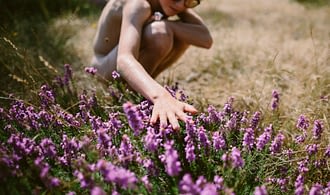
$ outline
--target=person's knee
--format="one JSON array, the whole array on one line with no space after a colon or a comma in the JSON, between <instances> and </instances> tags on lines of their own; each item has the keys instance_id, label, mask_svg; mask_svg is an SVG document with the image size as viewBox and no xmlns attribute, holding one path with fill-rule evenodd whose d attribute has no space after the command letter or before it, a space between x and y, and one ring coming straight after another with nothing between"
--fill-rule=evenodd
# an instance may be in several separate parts
<instances>
[{"instance_id":1,"label":"person's knee","mask_svg":"<svg viewBox=\"0 0 330 195\"><path fill-rule=\"evenodd\" d=\"M143 35L142 43L142 47L150 49L154 52L157 52L159 56L160 55L166 55L172 50L173 46L173 33L167 26L165 21L156 21L158 22L153 22L147 25L144 30Z\"/></svg>"}]
</instances>

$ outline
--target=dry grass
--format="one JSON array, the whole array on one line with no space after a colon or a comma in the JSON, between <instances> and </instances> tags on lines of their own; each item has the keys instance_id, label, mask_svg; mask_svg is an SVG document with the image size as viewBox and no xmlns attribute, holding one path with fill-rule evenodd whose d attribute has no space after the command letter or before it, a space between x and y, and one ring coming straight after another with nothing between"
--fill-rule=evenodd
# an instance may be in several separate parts
<instances>
[{"instance_id":1,"label":"dry grass","mask_svg":"<svg viewBox=\"0 0 330 195\"><path fill-rule=\"evenodd\" d=\"M221 0L208 0L196 9L206 21L214 38L214 46L209 50L192 47L177 64L160 75L158 79L159 82L177 81L200 107L208 103L218 106L222 106L229 96L235 97L239 105L249 109L268 110L271 97L271 93L274 88L281 93L281 111L294 118L303 113L328 120L330 111L329 101L330 95L330 7L326 6L318 8L307 8L295 2L287 0ZM84 66L88 66L91 55L91 46L96 27L97 17L88 21L75 18L71 18L71 23L78 33L67 42L75 47L82 62L77 64L78 71L82 71ZM79 83L93 89L97 86L84 76ZM54 24L60 30L61 22ZM68 24L62 22L62 26Z\"/></svg>"}]
</instances>

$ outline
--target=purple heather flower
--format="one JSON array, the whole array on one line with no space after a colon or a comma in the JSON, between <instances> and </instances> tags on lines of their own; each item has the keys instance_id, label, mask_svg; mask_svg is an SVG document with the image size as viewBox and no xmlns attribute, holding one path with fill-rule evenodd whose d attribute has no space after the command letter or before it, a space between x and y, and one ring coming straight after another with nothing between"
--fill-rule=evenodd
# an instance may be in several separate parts
<instances>
[{"instance_id":1,"label":"purple heather flower","mask_svg":"<svg viewBox=\"0 0 330 195\"><path fill-rule=\"evenodd\" d=\"M265 128L263 133L257 138L257 142L256 145L258 151L259 149L259 151L263 149L264 149L265 145L270 141L273 129L272 124L271 123L267 128Z\"/></svg>"},{"instance_id":2,"label":"purple heather flower","mask_svg":"<svg viewBox=\"0 0 330 195\"><path fill-rule=\"evenodd\" d=\"M305 135L299 135L295 136L295 141L297 144L302 143L305 141L306 137Z\"/></svg>"},{"instance_id":3,"label":"purple heather flower","mask_svg":"<svg viewBox=\"0 0 330 195\"><path fill-rule=\"evenodd\" d=\"M135 106L130 102L128 102L123 105L123 107L124 111L128 119L129 126L133 129L134 133L134 135L138 135L140 134L142 129L144 128L143 119L142 113L138 110L136 106Z\"/></svg>"},{"instance_id":4,"label":"purple heather flower","mask_svg":"<svg viewBox=\"0 0 330 195\"><path fill-rule=\"evenodd\" d=\"M151 151L152 152L156 151L158 148L162 140L159 136L159 135L155 133L155 129L151 127L147 127L147 134L144 138L144 144L147 150Z\"/></svg>"},{"instance_id":5,"label":"purple heather flower","mask_svg":"<svg viewBox=\"0 0 330 195\"><path fill-rule=\"evenodd\" d=\"M101 187L97 186L96 186L91 189L91 193L89 194L94 195L106 195L107 194Z\"/></svg>"},{"instance_id":6,"label":"purple heather flower","mask_svg":"<svg viewBox=\"0 0 330 195\"><path fill-rule=\"evenodd\" d=\"M99 160L96 166L100 171L106 182L112 182L116 184L125 189L130 188L134 188L138 180L137 179L134 173L124 168L115 166L109 162L108 162L104 160Z\"/></svg>"},{"instance_id":7,"label":"purple heather flower","mask_svg":"<svg viewBox=\"0 0 330 195\"><path fill-rule=\"evenodd\" d=\"M280 96L278 92L275 90L273 90L272 95L271 109L274 110L276 110L278 108L279 102L280 97L278 96Z\"/></svg>"},{"instance_id":8,"label":"purple heather flower","mask_svg":"<svg viewBox=\"0 0 330 195\"><path fill-rule=\"evenodd\" d=\"M134 155L133 146L131 142L129 137L125 134L126 135L123 135L121 143L119 148L118 151L119 154L118 155L120 160L125 162L126 161L131 161Z\"/></svg>"},{"instance_id":9,"label":"purple heather flower","mask_svg":"<svg viewBox=\"0 0 330 195\"><path fill-rule=\"evenodd\" d=\"M309 170L307 166L308 166L308 159L304 159L304 160L297 162L298 166L298 170L300 174L303 174L309 171Z\"/></svg>"},{"instance_id":10,"label":"purple heather flower","mask_svg":"<svg viewBox=\"0 0 330 195\"><path fill-rule=\"evenodd\" d=\"M80 187L83 188L89 188L93 186L94 184L94 182L92 178L88 176L83 174L83 172L76 170L75 170L73 174L79 181L80 183Z\"/></svg>"},{"instance_id":11,"label":"purple heather flower","mask_svg":"<svg viewBox=\"0 0 330 195\"><path fill-rule=\"evenodd\" d=\"M277 136L276 136L271 144L270 148L269 148L271 152L271 154L277 153L280 152L282 146L284 141L285 137L280 131Z\"/></svg>"},{"instance_id":12,"label":"purple heather flower","mask_svg":"<svg viewBox=\"0 0 330 195\"><path fill-rule=\"evenodd\" d=\"M245 131L243 138L243 145L246 149L251 150L253 148L254 142L254 130L251 128L247 128L243 130Z\"/></svg>"},{"instance_id":13,"label":"purple heather flower","mask_svg":"<svg viewBox=\"0 0 330 195\"><path fill-rule=\"evenodd\" d=\"M88 73L92 75L95 75L97 73L97 69L94 67L85 67L85 69L84 69L86 73Z\"/></svg>"},{"instance_id":14,"label":"purple heather flower","mask_svg":"<svg viewBox=\"0 0 330 195\"><path fill-rule=\"evenodd\" d=\"M295 181L295 185L294 183L295 189L295 195L303 195L304 193L304 178L302 174L299 174Z\"/></svg>"},{"instance_id":15,"label":"purple heather flower","mask_svg":"<svg viewBox=\"0 0 330 195\"><path fill-rule=\"evenodd\" d=\"M144 185L148 191L151 191L152 187L152 185L149 180L147 175L146 175L142 177L141 180L141 181Z\"/></svg>"},{"instance_id":16,"label":"purple heather flower","mask_svg":"<svg viewBox=\"0 0 330 195\"><path fill-rule=\"evenodd\" d=\"M306 145L306 147L305 148L308 154L308 155L312 155L317 153L318 149L318 145L316 144L309 144L311 145Z\"/></svg>"},{"instance_id":17,"label":"purple heather flower","mask_svg":"<svg viewBox=\"0 0 330 195\"><path fill-rule=\"evenodd\" d=\"M177 151L174 148L174 142L172 139L171 141L167 141L164 145L165 150L165 154L160 156L161 161L165 164L165 168L168 175L173 176L177 176L181 170L181 164L179 160L179 156Z\"/></svg>"},{"instance_id":18,"label":"purple heather flower","mask_svg":"<svg viewBox=\"0 0 330 195\"><path fill-rule=\"evenodd\" d=\"M201 191L200 195L218 195L217 188L217 186L215 184L211 183L206 183L203 187L202 191Z\"/></svg>"},{"instance_id":19,"label":"purple heather flower","mask_svg":"<svg viewBox=\"0 0 330 195\"><path fill-rule=\"evenodd\" d=\"M41 102L42 106L49 106L55 103L55 98L54 93L51 88L46 85L42 85L40 89L39 95Z\"/></svg>"},{"instance_id":20,"label":"purple heather flower","mask_svg":"<svg viewBox=\"0 0 330 195\"><path fill-rule=\"evenodd\" d=\"M214 106L210 105L209 105L207 109L207 112L208 116L201 116L203 121L206 123L210 124L211 123L216 123L221 121L222 119L222 114L219 112L217 110Z\"/></svg>"},{"instance_id":21,"label":"purple heather flower","mask_svg":"<svg viewBox=\"0 0 330 195\"><path fill-rule=\"evenodd\" d=\"M194 144L192 140L188 134L185 138L186 145L185 147L186 159L190 162L194 161L196 158L195 151L194 153L195 148Z\"/></svg>"},{"instance_id":22,"label":"purple heather flower","mask_svg":"<svg viewBox=\"0 0 330 195\"><path fill-rule=\"evenodd\" d=\"M218 131L216 132L214 132L212 138L213 143L213 147L216 151L224 149L226 146L226 142L222 134Z\"/></svg>"},{"instance_id":23,"label":"purple heather flower","mask_svg":"<svg viewBox=\"0 0 330 195\"><path fill-rule=\"evenodd\" d=\"M318 120L315 120L314 122L313 131L312 129L313 134L313 138L316 139L320 139L321 135L323 131L323 125L322 121Z\"/></svg>"},{"instance_id":24,"label":"purple heather flower","mask_svg":"<svg viewBox=\"0 0 330 195\"><path fill-rule=\"evenodd\" d=\"M111 137L109 136L108 129L101 127L96 131L97 137L97 138L99 145L106 149L110 147L111 147L112 143L111 141Z\"/></svg>"},{"instance_id":25,"label":"purple heather flower","mask_svg":"<svg viewBox=\"0 0 330 195\"><path fill-rule=\"evenodd\" d=\"M309 192L309 195L320 195L324 193L322 193L323 187L323 186L317 183L315 184L314 184Z\"/></svg>"},{"instance_id":26,"label":"purple heather flower","mask_svg":"<svg viewBox=\"0 0 330 195\"><path fill-rule=\"evenodd\" d=\"M237 113L233 113L230 115L230 119L227 121L226 126L228 129L233 130L237 127L238 123L237 125L238 120Z\"/></svg>"},{"instance_id":27,"label":"purple heather flower","mask_svg":"<svg viewBox=\"0 0 330 195\"><path fill-rule=\"evenodd\" d=\"M324 154L325 157L330 157L330 145L328 145Z\"/></svg>"},{"instance_id":28,"label":"purple heather flower","mask_svg":"<svg viewBox=\"0 0 330 195\"><path fill-rule=\"evenodd\" d=\"M112 78L115 79L119 78L120 76L120 75L117 71L113 71L112 74Z\"/></svg>"},{"instance_id":29,"label":"purple heather flower","mask_svg":"<svg viewBox=\"0 0 330 195\"><path fill-rule=\"evenodd\" d=\"M201 145L206 148L208 148L210 146L210 142L208 138L208 135L206 134L206 130L202 125L199 129L198 127L198 140Z\"/></svg>"},{"instance_id":30,"label":"purple heather flower","mask_svg":"<svg viewBox=\"0 0 330 195\"><path fill-rule=\"evenodd\" d=\"M232 107L234 100L234 98L233 97L229 97L229 98L225 104L223 110L226 114L229 114L233 112L233 108Z\"/></svg>"},{"instance_id":31,"label":"purple heather flower","mask_svg":"<svg viewBox=\"0 0 330 195\"><path fill-rule=\"evenodd\" d=\"M309 121L304 115L300 115L297 122L296 127L304 132L308 129L309 125Z\"/></svg>"},{"instance_id":32,"label":"purple heather flower","mask_svg":"<svg viewBox=\"0 0 330 195\"><path fill-rule=\"evenodd\" d=\"M262 185L263 186L258 186L255 188L254 195L268 195L267 191L266 186Z\"/></svg>"},{"instance_id":33,"label":"purple heather flower","mask_svg":"<svg viewBox=\"0 0 330 195\"><path fill-rule=\"evenodd\" d=\"M256 111L253 116L250 122L250 126L252 129L256 129L259 123L261 115L261 112L257 111Z\"/></svg>"},{"instance_id":34,"label":"purple heather flower","mask_svg":"<svg viewBox=\"0 0 330 195\"><path fill-rule=\"evenodd\" d=\"M53 143L51 139L46 138L42 140L40 144L41 150L43 154L47 156L52 157L56 156L56 147L54 143Z\"/></svg>"},{"instance_id":35,"label":"purple heather flower","mask_svg":"<svg viewBox=\"0 0 330 195\"><path fill-rule=\"evenodd\" d=\"M201 189L196 185L192 179L190 174L185 174L179 184L179 186L180 194L191 195L199 195L201 191Z\"/></svg>"},{"instance_id":36,"label":"purple heather flower","mask_svg":"<svg viewBox=\"0 0 330 195\"><path fill-rule=\"evenodd\" d=\"M189 136L193 138L194 136L195 138L195 133L197 132L197 128L195 123L196 122L191 119L188 119L186 122L186 131Z\"/></svg>"},{"instance_id":37,"label":"purple heather flower","mask_svg":"<svg viewBox=\"0 0 330 195\"><path fill-rule=\"evenodd\" d=\"M222 190L224 186L224 179L221 177L217 175L215 175L213 181L216 186L218 190Z\"/></svg>"},{"instance_id":38,"label":"purple heather flower","mask_svg":"<svg viewBox=\"0 0 330 195\"><path fill-rule=\"evenodd\" d=\"M63 82L64 80L64 85L68 85L70 80L72 80L72 69L70 65L69 64L65 64L64 67L65 71L64 75L64 79Z\"/></svg>"},{"instance_id":39,"label":"purple heather flower","mask_svg":"<svg viewBox=\"0 0 330 195\"><path fill-rule=\"evenodd\" d=\"M244 161L242 157L241 156L240 150L235 147L233 147L231 153L230 158L232 166L235 168L243 167L244 165Z\"/></svg>"}]
</instances>

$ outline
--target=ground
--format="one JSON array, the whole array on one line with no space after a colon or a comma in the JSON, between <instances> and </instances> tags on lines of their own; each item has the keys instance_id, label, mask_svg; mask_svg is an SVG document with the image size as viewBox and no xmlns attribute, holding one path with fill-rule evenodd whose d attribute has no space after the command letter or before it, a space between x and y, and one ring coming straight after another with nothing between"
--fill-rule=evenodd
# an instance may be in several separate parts
<instances>
[{"instance_id":1,"label":"ground","mask_svg":"<svg viewBox=\"0 0 330 195\"><path fill-rule=\"evenodd\" d=\"M330 81L330 7L326 6L315 8L309 8L294 1L284 0L204 0L196 10L205 20L214 38L214 46L209 50L191 47L175 65L161 74L157 79L160 83L178 82L188 95L200 103L220 106L231 96L241 101L242 104L250 106L255 105L265 108L269 106L272 90L276 89L281 93L282 103L289 110L297 113L304 109L308 109L309 102L316 102L322 98L329 101ZM88 66L92 54L91 46L97 23L97 18L91 19L80 19L73 17L69 24L78 29L74 36L68 41L68 45L73 45L82 61L75 66L81 72L84 66ZM85 76L80 76L80 84L94 87L94 83L86 82L90 79ZM55 26L67 25L68 22L59 21L54 23Z\"/></svg>"}]
</instances>

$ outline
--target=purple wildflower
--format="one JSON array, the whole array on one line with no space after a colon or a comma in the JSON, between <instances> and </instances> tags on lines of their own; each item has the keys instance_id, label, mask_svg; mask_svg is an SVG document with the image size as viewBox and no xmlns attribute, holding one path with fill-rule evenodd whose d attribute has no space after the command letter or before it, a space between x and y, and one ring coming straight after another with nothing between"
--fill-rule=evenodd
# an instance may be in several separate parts
<instances>
[{"instance_id":1,"label":"purple wildflower","mask_svg":"<svg viewBox=\"0 0 330 195\"><path fill-rule=\"evenodd\" d=\"M242 157L241 156L240 150L235 147L233 147L231 153L230 158L232 166L235 168L243 167L244 165L244 161Z\"/></svg>"},{"instance_id":2,"label":"purple wildflower","mask_svg":"<svg viewBox=\"0 0 330 195\"><path fill-rule=\"evenodd\" d=\"M97 164L97 167L100 172L104 178L105 181L108 182L112 182L120 186L125 189L130 188L134 188L138 180L137 179L134 173L124 168L115 166L109 162L103 160L99 160Z\"/></svg>"},{"instance_id":3,"label":"purple wildflower","mask_svg":"<svg viewBox=\"0 0 330 195\"><path fill-rule=\"evenodd\" d=\"M179 184L180 195L181 194L197 195L200 194L201 189L196 185L192 179L190 174L185 174Z\"/></svg>"},{"instance_id":4,"label":"purple wildflower","mask_svg":"<svg viewBox=\"0 0 330 195\"><path fill-rule=\"evenodd\" d=\"M304 193L304 178L302 174L299 174L295 181L295 185L294 183L295 189L295 195L303 195Z\"/></svg>"},{"instance_id":5,"label":"purple wildflower","mask_svg":"<svg viewBox=\"0 0 330 195\"><path fill-rule=\"evenodd\" d=\"M133 129L134 133L134 135L138 135L140 134L142 129L144 128L143 119L142 113L137 108L137 106L135 106L130 102L128 102L123 105L124 111L128 119L129 126Z\"/></svg>"},{"instance_id":6,"label":"purple wildflower","mask_svg":"<svg viewBox=\"0 0 330 195\"><path fill-rule=\"evenodd\" d=\"M229 120L227 121L226 126L228 129L233 130L238 126L238 118L237 113L232 113L230 116Z\"/></svg>"},{"instance_id":7,"label":"purple wildflower","mask_svg":"<svg viewBox=\"0 0 330 195\"><path fill-rule=\"evenodd\" d=\"M313 138L316 139L320 139L321 135L323 131L323 125L322 121L318 120L315 120L314 122L313 131L312 129L313 133Z\"/></svg>"},{"instance_id":8,"label":"purple wildflower","mask_svg":"<svg viewBox=\"0 0 330 195\"><path fill-rule=\"evenodd\" d=\"M97 69L94 67L85 67L85 72L91 74L91 75L95 75L97 73Z\"/></svg>"},{"instance_id":9,"label":"purple wildflower","mask_svg":"<svg viewBox=\"0 0 330 195\"><path fill-rule=\"evenodd\" d=\"M267 191L266 186L262 185L263 186L258 186L255 188L254 195L267 195L268 194Z\"/></svg>"},{"instance_id":10,"label":"purple wildflower","mask_svg":"<svg viewBox=\"0 0 330 195\"><path fill-rule=\"evenodd\" d=\"M304 115L300 115L297 122L296 127L304 132L308 129L309 125L309 121Z\"/></svg>"},{"instance_id":11,"label":"purple wildflower","mask_svg":"<svg viewBox=\"0 0 330 195\"><path fill-rule=\"evenodd\" d=\"M133 146L131 142L129 137L126 134L122 136L122 140L120 146L118 150L118 156L120 160L121 161L125 162L128 161L132 161L133 159L134 152L133 150Z\"/></svg>"},{"instance_id":12,"label":"purple wildflower","mask_svg":"<svg viewBox=\"0 0 330 195\"><path fill-rule=\"evenodd\" d=\"M265 145L270 141L272 132L273 130L272 124L271 124L266 128L265 128L263 133L257 138L257 142L256 145L258 151L259 149L259 151L263 149L264 149Z\"/></svg>"},{"instance_id":13,"label":"purple wildflower","mask_svg":"<svg viewBox=\"0 0 330 195\"><path fill-rule=\"evenodd\" d=\"M305 135L299 135L295 136L295 141L297 144L302 143L305 141L306 137Z\"/></svg>"},{"instance_id":14,"label":"purple wildflower","mask_svg":"<svg viewBox=\"0 0 330 195\"><path fill-rule=\"evenodd\" d=\"M192 140L188 134L185 138L186 145L185 147L186 159L190 162L194 161L196 158L195 151L194 153L195 148L194 144Z\"/></svg>"},{"instance_id":15,"label":"purple wildflower","mask_svg":"<svg viewBox=\"0 0 330 195\"><path fill-rule=\"evenodd\" d=\"M199 128L198 129L198 138L199 142L204 148L208 148L210 146L210 142L206 133L206 129L202 126Z\"/></svg>"},{"instance_id":16,"label":"purple wildflower","mask_svg":"<svg viewBox=\"0 0 330 195\"><path fill-rule=\"evenodd\" d=\"M330 145L328 145L324 154L325 157L330 157Z\"/></svg>"},{"instance_id":17,"label":"purple wildflower","mask_svg":"<svg viewBox=\"0 0 330 195\"><path fill-rule=\"evenodd\" d=\"M321 184L317 183L315 184L314 184L309 192L309 195L321 195L322 194L323 186Z\"/></svg>"},{"instance_id":18,"label":"purple wildflower","mask_svg":"<svg viewBox=\"0 0 330 195\"><path fill-rule=\"evenodd\" d=\"M63 78L64 85L68 85L70 80L72 80L72 69L70 65L69 64L65 64L64 67L65 72L64 73L64 80Z\"/></svg>"},{"instance_id":19,"label":"purple wildflower","mask_svg":"<svg viewBox=\"0 0 330 195\"><path fill-rule=\"evenodd\" d=\"M234 98L233 97L229 97L229 98L225 104L223 110L226 114L229 114L233 112L233 107L232 109L233 106L232 105L234 101Z\"/></svg>"},{"instance_id":20,"label":"purple wildflower","mask_svg":"<svg viewBox=\"0 0 330 195\"><path fill-rule=\"evenodd\" d=\"M55 144L52 142L53 141L47 138L46 138L42 140L40 144L41 149L42 153L46 156L52 157L56 156L56 149Z\"/></svg>"},{"instance_id":21,"label":"purple wildflower","mask_svg":"<svg viewBox=\"0 0 330 195\"><path fill-rule=\"evenodd\" d=\"M52 105L55 103L55 97L54 93L50 87L46 85L42 85L40 89L39 96L41 101L41 105L44 107Z\"/></svg>"},{"instance_id":22,"label":"purple wildflower","mask_svg":"<svg viewBox=\"0 0 330 195\"><path fill-rule=\"evenodd\" d=\"M298 166L298 170L300 174L303 174L309 171L308 166L307 168L308 164L308 159L303 159L305 160L302 160L298 162L297 161Z\"/></svg>"},{"instance_id":23,"label":"purple wildflower","mask_svg":"<svg viewBox=\"0 0 330 195\"><path fill-rule=\"evenodd\" d=\"M305 148L308 154L308 155L312 155L316 153L317 153L318 149L318 145L316 144L309 144L311 145L306 145L306 147Z\"/></svg>"},{"instance_id":24,"label":"purple wildflower","mask_svg":"<svg viewBox=\"0 0 330 195\"><path fill-rule=\"evenodd\" d=\"M214 132L212 137L213 143L213 147L216 151L224 149L226 147L226 143L224 138L222 134L218 131L216 132Z\"/></svg>"},{"instance_id":25,"label":"purple wildflower","mask_svg":"<svg viewBox=\"0 0 330 195\"><path fill-rule=\"evenodd\" d=\"M94 186L91 190L91 193L89 194L94 195L106 195L107 194L102 188L98 186Z\"/></svg>"},{"instance_id":26,"label":"purple wildflower","mask_svg":"<svg viewBox=\"0 0 330 195\"><path fill-rule=\"evenodd\" d=\"M120 77L120 75L117 71L113 71L112 74L113 79L116 79Z\"/></svg>"},{"instance_id":27,"label":"purple wildflower","mask_svg":"<svg viewBox=\"0 0 330 195\"><path fill-rule=\"evenodd\" d=\"M246 149L251 150L253 148L254 142L254 130L251 128L246 128L245 131L243 138L243 145Z\"/></svg>"},{"instance_id":28,"label":"purple wildflower","mask_svg":"<svg viewBox=\"0 0 330 195\"><path fill-rule=\"evenodd\" d=\"M147 127L147 135L144 137L144 141L146 149L152 152L156 151L158 148L158 147L162 140L159 135L158 136L155 132L155 129L151 127Z\"/></svg>"},{"instance_id":29,"label":"purple wildflower","mask_svg":"<svg viewBox=\"0 0 330 195\"><path fill-rule=\"evenodd\" d=\"M261 112L257 111L256 111L253 116L250 122L250 126L252 129L256 129L259 123L261 115Z\"/></svg>"},{"instance_id":30,"label":"purple wildflower","mask_svg":"<svg viewBox=\"0 0 330 195\"><path fill-rule=\"evenodd\" d=\"M221 177L217 175L215 175L213 181L216 186L218 190L222 190L224 186L224 179Z\"/></svg>"},{"instance_id":31,"label":"purple wildflower","mask_svg":"<svg viewBox=\"0 0 330 195\"><path fill-rule=\"evenodd\" d=\"M181 164L179 160L179 156L177 151L174 148L174 142L172 139L171 141L167 141L164 145L165 150L165 154L160 156L161 161L164 163L165 163L165 168L168 175L173 176L177 176L181 170Z\"/></svg>"},{"instance_id":32,"label":"purple wildflower","mask_svg":"<svg viewBox=\"0 0 330 195\"><path fill-rule=\"evenodd\" d=\"M272 93L272 97L271 108L272 110L276 110L278 108L280 96L279 98L280 95L279 94L276 90L273 90Z\"/></svg>"},{"instance_id":33,"label":"purple wildflower","mask_svg":"<svg viewBox=\"0 0 330 195\"><path fill-rule=\"evenodd\" d=\"M149 180L147 175L146 175L142 177L141 180L141 181L144 185L148 191L151 191L152 187L152 185Z\"/></svg>"},{"instance_id":34,"label":"purple wildflower","mask_svg":"<svg viewBox=\"0 0 330 195\"><path fill-rule=\"evenodd\" d=\"M215 184L211 183L206 183L203 187L202 191L201 191L200 195L218 195L217 188L217 186Z\"/></svg>"},{"instance_id":35,"label":"purple wildflower","mask_svg":"<svg viewBox=\"0 0 330 195\"><path fill-rule=\"evenodd\" d=\"M269 148L271 152L271 154L277 153L280 152L282 146L285 138L283 134L280 131L277 136L276 136L271 144L270 148Z\"/></svg>"}]
</instances>

